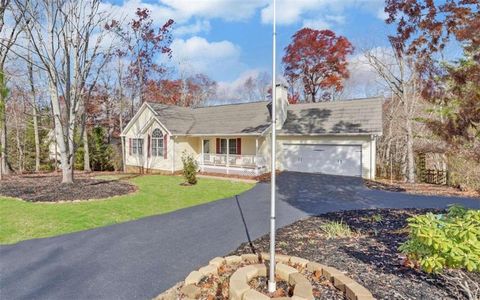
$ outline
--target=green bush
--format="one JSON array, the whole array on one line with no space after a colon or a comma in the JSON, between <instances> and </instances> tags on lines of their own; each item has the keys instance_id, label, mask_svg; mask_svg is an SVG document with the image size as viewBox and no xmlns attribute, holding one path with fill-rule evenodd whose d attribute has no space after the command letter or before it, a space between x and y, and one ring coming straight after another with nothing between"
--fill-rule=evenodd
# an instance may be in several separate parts
<instances>
[{"instance_id":1,"label":"green bush","mask_svg":"<svg viewBox=\"0 0 480 300\"><path fill-rule=\"evenodd\" d=\"M197 179L196 176L198 168L198 166L197 162L192 155L189 154L184 151L182 154L183 172L183 176L184 176L187 183L193 185L197 183Z\"/></svg>"},{"instance_id":2,"label":"green bush","mask_svg":"<svg viewBox=\"0 0 480 300\"><path fill-rule=\"evenodd\" d=\"M423 270L429 273L434 272L439 272L446 268L464 268L471 272L476 272L480 271L480 211L476 210L468 210L460 206L455 205L450 207L446 214L438 214L428 213L424 215L419 215L408 219L408 225L410 232L408 240L399 247L399 250L406 254L409 259L419 263Z\"/></svg>"}]
</instances>

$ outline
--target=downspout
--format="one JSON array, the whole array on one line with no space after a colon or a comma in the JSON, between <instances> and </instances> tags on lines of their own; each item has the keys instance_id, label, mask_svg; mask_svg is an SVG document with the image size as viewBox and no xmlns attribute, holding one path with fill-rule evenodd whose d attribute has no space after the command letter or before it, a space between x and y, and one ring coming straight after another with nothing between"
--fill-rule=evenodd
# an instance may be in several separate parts
<instances>
[{"instance_id":1,"label":"downspout","mask_svg":"<svg viewBox=\"0 0 480 300\"><path fill-rule=\"evenodd\" d=\"M123 157L122 165L123 171L125 174L126 170L126 159L125 142L125 136L123 136L121 137L122 147L122 159Z\"/></svg>"},{"instance_id":2,"label":"downspout","mask_svg":"<svg viewBox=\"0 0 480 300\"><path fill-rule=\"evenodd\" d=\"M175 173L175 161L176 163L175 156L175 146L176 142L175 140L175 136L171 136L172 144L172 174L173 176Z\"/></svg>"},{"instance_id":3,"label":"downspout","mask_svg":"<svg viewBox=\"0 0 480 300\"><path fill-rule=\"evenodd\" d=\"M372 135L370 137L370 179L373 180L374 180L373 175L373 168L375 167L375 163L373 161L373 142L376 136Z\"/></svg>"},{"instance_id":4,"label":"downspout","mask_svg":"<svg viewBox=\"0 0 480 300\"><path fill-rule=\"evenodd\" d=\"M228 137L226 138L227 142L227 147L226 162L226 173L229 174L229 139Z\"/></svg>"}]
</instances>

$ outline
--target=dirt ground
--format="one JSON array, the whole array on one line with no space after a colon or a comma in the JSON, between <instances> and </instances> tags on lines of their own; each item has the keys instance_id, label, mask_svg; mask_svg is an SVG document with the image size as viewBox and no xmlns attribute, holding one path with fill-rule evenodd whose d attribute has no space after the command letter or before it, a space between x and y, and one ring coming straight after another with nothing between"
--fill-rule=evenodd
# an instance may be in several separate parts
<instances>
[{"instance_id":1,"label":"dirt ground","mask_svg":"<svg viewBox=\"0 0 480 300\"><path fill-rule=\"evenodd\" d=\"M406 220L410 216L434 210L420 210L416 209L400 210L381 209L383 210L367 210L330 213L298 221L277 231L277 253L293 255L334 267L344 272L350 277L369 289L377 299L429 299L433 300L444 299L468 299L447 276L469 276L471 281L480 284L480 274L467 272L462 270L448 270L442 275L428 274L419 270L413 269L405 265L405 258L398 250L398 246L407 239ZM330 238L321 230L321 225L330 221L343 221L356 233L353 237L342 238ZM269 236L266 235L250 243L245 243L230 254L235 255L256 252L267 252L269 248Z\"/></svg>"},{"instance_id":2,"label":"dirt ground","mask_svg":"<svg viewBox=\"0 0 480 300\"><path fill-rule=\"evenodd\" d=\"M444 196L474 197L476 198L480 197L480 192L471 190L467 191L463 191L457 188L444 185L438 185L423 183L416 183L412 184L399 181L392 181L392 182L388 179L376 179L375 181L369 180L365 180L364 182L367 187L371 189L375 189L391 191L396 192L405 192L413 194Z\"/></svg>"},{"instance_id":3,"label":"dirt ground","mask_svg":"<svg viewBox=\"0 0 480 300\"><path fill-rule=\"evenodd\" d=\"M122 180L105 180L92 178L92 174L75 174L75 184L62 184L60 175L53 173L49 174L39 174L10 176L0 182L0 195L18 198L31 202L48 202L69 201L84 200L99 199L126 194L136 191L136 187Z\"/></svg>"}]
</instances>

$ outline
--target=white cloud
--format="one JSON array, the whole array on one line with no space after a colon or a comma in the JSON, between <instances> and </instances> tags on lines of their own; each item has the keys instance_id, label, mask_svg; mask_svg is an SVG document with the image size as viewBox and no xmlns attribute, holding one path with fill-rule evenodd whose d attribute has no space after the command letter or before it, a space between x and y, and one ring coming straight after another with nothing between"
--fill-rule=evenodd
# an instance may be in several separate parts
<instances>
[{"instance_id":1,"label":"white cloud","mask_svg":"<svg viewBox=\"0 0 480 300\"><path fill-rule=\"evenodd\" d=\"M209 42L204 38L195 36L188 39L175 39L171 44L173 59L178 66L180 72L193 73L204 73L214 78L223 77L217 75L228 75L229 72L239 71L243 66L240 62L240 58L241 48L229 41Z\"/></svg>"},{"instance_id":2,"label":"white cloud","mask_svg":"<svg viewBox=\"0 0 480 300\"><path fill-rule=\"evenodd\" d=\"M350 78L345 81L344 86L344 90L342 93L342 98L359 98L383 95L386 89L386 87L382 79L375 70L369 63L364 53L360 53L350 57L348 66L350 74ZM383 61L388 64L393 64L390 48L378 47L370 50L373 54L379 57Z\"/></svg>"},{"instance_id":3,"label":"white cloud","mask_svg":"<svg viewBox=\"0 0 480 300\"><path fill-rule=\"evenodd\" d=\"M194 16L208 18L218 18L231 21L246 20L252 17L257 9L266 5L271 1L265 0L236 0L232 1L224 0L161 0L159 1L181 15L188 18Z\"/></svg>"},{"instance_id":4,"label":"white cloud","mask_svg":"<svg viewBox=\"0 0 480 300\"><path fill-rule=\"evenodd\" d=\"M384 2L383 0L338 0L334 1L328 0L299 0L295 1L287 0L279 0L277 3L277 23L283 25L288 25L307 19L313 19L312 16L316 19L324 14L324 19L341 24L345 23L345 18L340 15L347 9L361 9L369 12L380 18L383 17L378 14L379 7L383 10ZM271 23L273 18L273 5L269 4L268 6L262 9L261 13L262 23Z\"/></svg>"},{"instance_id":5,"label":"white cloud","mask_svg":"<svg viewBox=\"0 0 480 300\"><path fill-rule=\"evenodd\" d=\"M304 19L302 27L305 28L309 28L319 30L329 29L331 28L331 24L321 19L315 19L317 20L311 19Z\"/></svg>"},{"instance_id":6,"label":"white cloud","mask_svg":"<svg viewBox=\"0 0 480 300\"><path fill-rule=\"evenodd\" d=\"M175 36L191 35L198 34L204 32L209 32L211 28L210 22L207 20L198 20L194 23L193 23L181 26L175 28L173 32Z\"/></svg>"},{"instance_id":7,"label":"white cloud","mask_svg":"<svg viewBox=\"0 0 480 300\"><path fill-rule=\"evenodd\" d=\"M385 11L383 7L379 7L381 8L378 8L376 16L378 16L376 17L382 20L386 20L388 18L388 14Z\"/></svg>"}]
</instances>

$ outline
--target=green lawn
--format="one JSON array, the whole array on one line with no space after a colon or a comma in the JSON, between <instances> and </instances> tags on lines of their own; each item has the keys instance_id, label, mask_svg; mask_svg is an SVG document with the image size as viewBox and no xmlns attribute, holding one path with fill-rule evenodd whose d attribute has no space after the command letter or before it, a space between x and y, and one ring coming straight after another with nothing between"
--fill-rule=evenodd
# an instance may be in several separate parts
<instances>
[{"instance_id":1,"label":"green lawn","mask_svg":"<svg viewBox=\"0 0 480 300\"><path fill-rule=\"evenodd\" d=\"M30 203L11 198L0 197L0 244L7 244L29 239L53 236L132 220L147 216L166 213L183 208L197 205L239 194L251 188L254 184L222 180L199 178L198 185L185 187L178 185L184 180L180 177L172 176L151 175L138 177L128 180L139 187L138 191L132 194L114 197L109 199L70 203Z\"/></svg>"}]
</instances>

